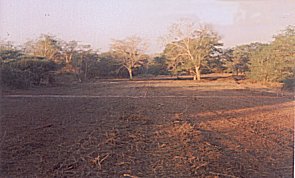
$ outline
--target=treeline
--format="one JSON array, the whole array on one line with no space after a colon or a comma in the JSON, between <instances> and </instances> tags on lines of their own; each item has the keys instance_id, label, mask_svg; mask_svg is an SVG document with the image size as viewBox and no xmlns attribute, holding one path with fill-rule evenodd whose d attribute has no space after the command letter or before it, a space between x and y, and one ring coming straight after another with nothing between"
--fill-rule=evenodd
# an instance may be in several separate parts
<instances>
[{"instance_id":1,"label":"treeline","mask_svg":"<svg viewBox=\"0 0 295 178\"><path fill-rule=\"evenodd\" d=\"M268 82L285 82L294 88L295 56L295 30L294 26L289 26L279 34L275 36L272 42L267 44L255 43L237 46L233 48L225 49L222 44L220 36L209 26L205 25L198 25L191 22L182 22L171 25L169 32L166 36L162 37L165 47L162 53L157 55L148 55L146 52L148 46L144 40L137 36L132 36L122 40L113 40L109 52L102 53L94 49L89 45L84 45L76 41L64 41L50 35L42 35L35 40L27 42L21 46L15 46L8 42L1 42L0 46L1 78L1 85L18 88L25 88L35 85L49 85L54 83L57 76L66 75L72 75L76 80L81 82L97 78L106 78L129 77L131 80L134 76L165 75L192 75L194 80L201 80L201 74L208 73L231 73L234 75L243 75L255 81Z\"/></svg>"}]
</instances>

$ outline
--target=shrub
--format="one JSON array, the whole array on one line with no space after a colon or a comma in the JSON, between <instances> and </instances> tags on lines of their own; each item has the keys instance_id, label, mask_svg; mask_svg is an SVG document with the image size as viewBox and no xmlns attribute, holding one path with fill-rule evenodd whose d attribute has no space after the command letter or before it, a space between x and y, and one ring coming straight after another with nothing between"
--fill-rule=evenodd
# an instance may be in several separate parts
<instances>
[{"instance_id":1,"label":"shrub","mask_svg":"<svg viewBox=\"0 0 295 178\"><path fill-rule=\"evenodd\" d=\"M169 73L168 69L167 60L165 57L161 56L160 57L156 57L151 61L150 62L148 66L147 73L150 74L157 76L158 75L168 75Z\"/></svg>"},{"instance_id":2,"label":"shrub","mask_svg":"<svg viewBox=\"0 0 295 178\"><path fill-rule=\"evenodd\" d=\"M53 62L46 59L20 59L22 60L15 61L3 62L1 65L1 83L4 85L15 88L27 88L32 85L40 85L43 79L44 80L48 80L47 84L48 83L52 82L52 71L56 70L58 66Z\"/></svg>"},{"instance_id":3,"label":"shrub","mask_svg":"<svg viewBox=\"0 0 295 178\"><path fill-rule=\"evenodd\" d=\"M17 88L19 89L23 88L24 89L29 87L30 85L30 79L32 75L32 73L28 71L24 71L17 69L11 67L6 65L3 65L1 68L1 85L6 86L13 88Z\"/></svg>"},{"instance_id":4,"label":"shrub","mask_svg":"<svg viewBox=\"0 0 295 178\"><path fill-rule=\"evenodd\" d=\"M127 71L126 73L122 73L122 68L119 63L115 60L111 58L103 58L98 61L89 65L87 74L89 78L99 77L103 78L114 77L120 77L127 74L128 75Z\"/></svg>"},{"instance_id":5,"label":"shrub","mask_svg":"<svg viewBox=\"0 0 295 178\"><path fill-rule=\"evenodd\" d=\"M283 80L284 86L283 84L283 89L286 90L291 91L295 91L295 78L293 77L294 78L290 78Z\"/></svg>"},{"instance_id":6,"label":"shrub","mask_svg":"<svg viewBox=\"0 0 295 178\"><path fill-rule=\"evenodd\" d=\"M285 80L290 82L290 78L294 77L295 61L294 62L295 56L295 27L288 27L284 32L274 37L274 41L269 44L262 45L255 50L250 56L250 72L248 73L248 77L257 81L261 81L265 83L268 82L281 82Z\"/></svg>"}]
</instances>

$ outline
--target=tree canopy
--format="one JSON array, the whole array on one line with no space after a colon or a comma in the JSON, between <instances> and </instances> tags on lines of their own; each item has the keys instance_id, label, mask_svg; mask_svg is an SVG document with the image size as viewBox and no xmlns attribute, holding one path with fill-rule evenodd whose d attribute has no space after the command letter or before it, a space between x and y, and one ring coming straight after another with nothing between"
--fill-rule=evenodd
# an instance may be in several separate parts
<instances>
[{"instance_id":1,"label":"tree canopy","mask_svg":"<svg viewBox=\"0 0 295 178\"><path fill-rule=\"evenodd\" d=\"M147 48L147 44L145 43L143 39L137 36L133 36L129 37L125 38L127 39L119 40L113 40L111 47L111 50L116 58L120 63L123 68L127 69L130 79L134 78L132 73L133 69L142 65L144 60L146 57L145 52Z\"/></svg>"},{"instance_id":2,"label":"tree canopy","mask_svg":"<svg viewBox=\"0 0 295 178\"><path fill-rule=\"evenodd\" d=\"M217 33L213 31L211 27L207 25L198 25L192 22L188 22L184 22L176 23L171 26L168 34L165 39L166 41L166 46L164 52L165 55L168 59L170 69L175 73L182 71L185 71L193 74L195 80L201 80L201 68L206 65L206 60L210 58L215 53L219 51L219 48L222 44L218 41L220 41L220 37Z\"/></svg>"},{"instance_id":3,"label":"tree canopy","mask_svg":"<svg viewBox=\"0 0 295 178\"><path fill-rule=\"evenodd\" d=\"M289 26L283 31L279 34L274 37L274 41L269 44L263 45L259 47L257 51L255 51L251 54L250 65L250 70L249 77L255 80L266 82L281 81L289 77L294 77L295 61L295 30L294 26Z\"/></svg>"},{"instance_id":4,"label":"tree canopy","mask_svg":"<svg viewBox=\"0 0 295 178\"><path fill-rule=\"evenodd\" d=\"M24 77L29 73L33 75L41 75L59 69L55 64L61 67L63 71L73 73L80 82L83 79L99 77L126 77L129 75L130 80L135 75L147 74L152 75L179 75L183 73L193 75L194 80L201 80L201 73L210 72L229 72L235 75L242 75L257 81L268 82L280 82L285 80L294 78L295 68L295 26L289 26L278 34L273 37L273 41L269 43L252 43L240 45L230 48L222 48L221 38L209 25L199 24L184 20L171 25L167 34L162 38L165 45L163 52L156 55L146 55L147 43L141 38L137 36L131 36L121 40L113 40L109 52L100 53L89 45L81 43L75 40L65 41L56 38L55 36L44 34L33 40L27 42L21 46L14 45L10 42L0 41L0 50L1 70L4 70L8 76L12 77L6 82L13 81L25 81ZM41 82L40 76L36 81ZM16 79L22 75L21 80ZM15 80L11 80L15 76Z\"/></svg>"}]
</instances>

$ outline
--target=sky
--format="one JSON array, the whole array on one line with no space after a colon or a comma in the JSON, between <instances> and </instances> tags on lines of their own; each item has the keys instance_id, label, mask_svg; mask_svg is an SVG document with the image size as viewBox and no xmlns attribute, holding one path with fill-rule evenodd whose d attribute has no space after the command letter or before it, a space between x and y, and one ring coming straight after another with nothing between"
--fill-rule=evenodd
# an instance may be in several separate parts
<instances>
[{"instance_id":1,"label":"sky","mask_svg":"<svg viewBox=\"0 0 295 178\"><path fill-rule=\"evenodd\" d=\"M289 25L295 25L295 0L0 0L0 40L11 41L17 45L36 38L42 34L50 34L67 41L74 40L89 44L103 52L109 50L110 44L112 39L123 39L129 36L136 35L140 36L146 40L149 44L149 53L159 53L163 48L159 42L159 37L164 36L167 32L170 25L180 19L185 18L198 22L211 24L214 28L221 36L225 47L231 47L237 45L253 42L268 42L272 40L273 35L278 33Z\"/></svg>"}]
</instances>

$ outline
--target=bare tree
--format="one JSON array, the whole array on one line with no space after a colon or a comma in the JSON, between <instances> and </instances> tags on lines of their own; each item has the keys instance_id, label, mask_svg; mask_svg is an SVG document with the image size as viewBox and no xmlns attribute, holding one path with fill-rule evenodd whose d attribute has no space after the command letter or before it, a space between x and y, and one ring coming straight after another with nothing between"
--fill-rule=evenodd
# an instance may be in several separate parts
<instances>
[{"instance_id":1,"label":"bare tree","mask_svg":"<svg viewBox=\"0 0 295 178\"><path fill-rule=\"evenodd\" d=\"M79 45L78 49L79 55L79 65L82 70L84 74L84 79L87 79L88 70L89 66L89 63L91 63L91 61L95 61L97 58L97 56L98 50L93 50L90 45Z\"/></svg>"},{"instance_id":2,"label":"bare tree","mask_svg":"<svg viewBox=\"0 0 295 178\"><path fill-rule=\"evenodd\" d=\"M220 38L217 33L212 30L208 25L198 25L190 21L180 21L179 23L175 23L171 25L168 35L163 38L166 45L166 48L164 52L166 57L172 62L182 65L177 66L185 70L194 75L194 80L200 80L201 72L201 68L203 64L205 59L209 57L217 47L221 45L219 42Z\"/></svg>"},{"instance_id":3,"label":"bare tree","mask_svg":"<svg viewBox=\"0 0 295 178\"><path fill-rule=\"evenodd\" d=\"M49 35L45 35L43 34L35 41L30 41L25 44L25 52L30 54L34 56L42 57L46 58L50 60L56 61L58 59L57 57L61 50L61 47L59 41L53 36Z\"/></svg>"},{"instance_id":4,"label":"bare tree","mask_svg":"<svg viewBox=\"0 0 295 178\"><path fill-rule=\"evenodd\" d=\"M68 64L72 62L74 54L78 51L76 51L78 46L78 42L76 41L70 41L68 42L63 42L62 49L62 53L66 63Z\"/></svg>"},{"instance_id":5,"label":"bare tree","mask_svg":"<svg viewBox=\"0 0 295 178\"><path fill-rule=\"evenodd\" d=\"M74 72L75 72L77 78L81 83L87 76L87 72L88 64L87 66L89 55L93 53L90 45L77 44L72 52L68 51L68 56L70 60L70 65L72 65L75 70Z\"/></svg>"},{"instance_id":6,"label":"bare tree","mask_svg":"<svg viewBox=\"0 0 295 178\"><path fill-rule=\"evenodd\" d=\"M122 40L115 40L113 41L111 46L111 50L122 66L123 67L127 69L129 74L130 80L132 80L133 76L132 72L134 68L141 66L145 56L144 53L145 52L147 48L147 44L145 43L143 39L137 36L132 36Z\"/></svg>"}]
</instances>

